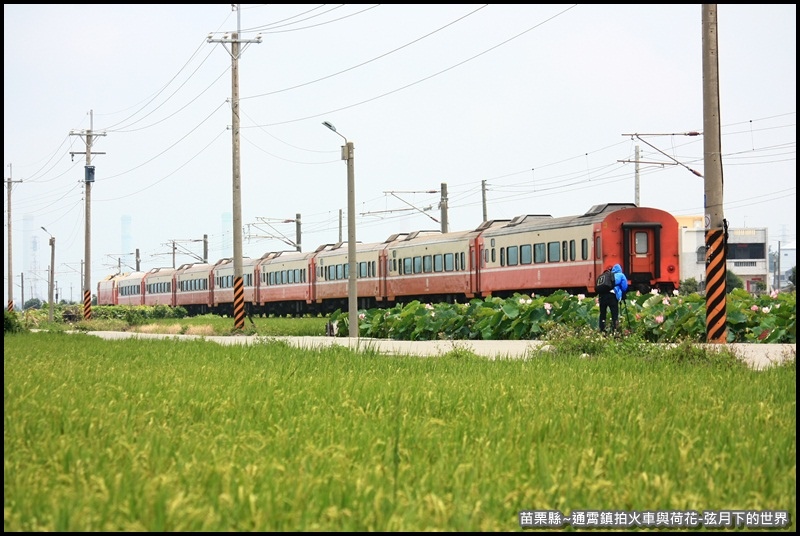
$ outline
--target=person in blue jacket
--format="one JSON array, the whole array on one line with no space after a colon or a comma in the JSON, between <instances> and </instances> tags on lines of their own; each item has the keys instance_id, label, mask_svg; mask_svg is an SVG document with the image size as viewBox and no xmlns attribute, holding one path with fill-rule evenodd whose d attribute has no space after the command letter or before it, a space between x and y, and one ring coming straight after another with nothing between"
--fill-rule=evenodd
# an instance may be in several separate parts
<instances>
[{"instance_id":1,"label":"person in blue jacket","mask_svg":"<svg viewBox=\"0 0 800 536\"><path fill-rule=\"evenodd\" d=\"M611 331L614 332L619 329L619 303L623 298L624 294L628 289L628 281L619 264L614 264L611 270L614 275L615 281L615 287L610 291L599 294L599 305L600 309L599 326L599 330L602 334L606 332L606 322L607 312L610 308L612 325Z\"/></svg>"}]
</instances>

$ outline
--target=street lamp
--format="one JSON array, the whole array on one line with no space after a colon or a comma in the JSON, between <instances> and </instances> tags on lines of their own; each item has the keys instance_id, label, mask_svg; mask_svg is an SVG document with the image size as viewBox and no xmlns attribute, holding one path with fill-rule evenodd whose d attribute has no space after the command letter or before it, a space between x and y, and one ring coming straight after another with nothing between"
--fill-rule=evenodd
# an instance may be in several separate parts
<instances>
[{"instance_id":1,"label":"street lamp","mask_svg":"<svg viewBox=\"0 0 800 536\"><path fill-rule=\"evenodd\" d=\"M324 121L322 124L345 140L345 144L342 148L342 159L347 162L348 223L348 301L349 337L359 338L357 292L356 233L355 220L355 194L354 171L354 144L336 130L330 122Z\"/></svg>"},{"instance_id":2,"label":"street lamp","mask_svg":"<svg viewBox=\"0 0 800 536\"><path fill-rule=\"evenodd\" d=\"M55 255L55 237L51 235L43 226L40 228L50 236L49 244L51 249L51 262L50 266L48 296L49 309L48 320L53 323L54 317L54 305L53 301L54 297L54 277Z\"/></svg>"}]
</instances>

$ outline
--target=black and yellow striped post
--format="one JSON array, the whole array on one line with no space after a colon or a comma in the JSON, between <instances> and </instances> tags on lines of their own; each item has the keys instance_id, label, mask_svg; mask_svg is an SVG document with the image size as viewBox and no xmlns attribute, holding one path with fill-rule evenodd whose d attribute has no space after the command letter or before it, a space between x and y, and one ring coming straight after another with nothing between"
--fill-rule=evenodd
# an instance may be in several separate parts
<instances>
[{"instance_id":1,"label":"black and yellow striped post","mask_svg":"<svg viewBox=\"0 0 800 536\"><path fill-rule=\"evenodd\" d=\"M243 330L244 326L245 314L244 291L243 282L243 277L239 276L234 278L234 310L235 330Z\"/></svg>"},{"instance_id":2,"label":"black and yellow striped post","mask_svg":"<svg viewBox=\"0 0 800 536\"><path fill-rule=\"evenodd\" d=\"M727 233L726 229L712 229L706 231L705 237L706 243L706 340L710 343L727 343L726 316L726 279Z\"/></svg>"},{"instance_id":3,"label":"black and yellow striped post","mask_svg":"<svg viewBox=\"0 0 800 536\"><path fill-rule=\"evenodd\" d=\"M92 320L92 315L91 290L88 289L84 291L83 304L84 314L83 316L84 320Z\"/></svg>"}]
</instances>

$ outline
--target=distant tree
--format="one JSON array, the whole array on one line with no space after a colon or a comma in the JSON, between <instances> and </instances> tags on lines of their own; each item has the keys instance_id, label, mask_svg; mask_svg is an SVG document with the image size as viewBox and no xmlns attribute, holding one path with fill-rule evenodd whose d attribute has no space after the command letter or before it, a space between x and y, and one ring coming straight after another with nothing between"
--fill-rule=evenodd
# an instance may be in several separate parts
<instances>
[{"instance_id":1,"label":"distant tree","mask_svg":"<svg viewBox=\"0 0 800 536\"><path fill-rule=\"evenodd\" d=\"M39 309L43 306L43 302L39 299L37 298L33 298L28 300L24 303L23 309L27 310L28 309Z\"/></svg>"},{"instance_id":2,"label":"distant tree","mask_svg":"<svg viewBox=\"0 0 800 536\"><path fill-rule=\"evenodd\" d=\"M796 266L793 266L791 270L791 274L789 277L789 281L791 282L793 286L796 286Z\"/></svg>"},{"instance_id":3,"label":"distant tree","mask_svg":"<svg viewBox=\"0 0 800 536\"><path fill-rule=\"evenodd\" d=\"M730 293L734 288L744 289L744 284L741 278L730 270L726 270L726 293Z\"/></svg>"},{"instance_id":4,"label":"distant tree","mask_svg":"<svg viewBox=\"0 0 800 536\"><path fill-rule=\"evenodd\" d=\"M690 277L680 283L680 290L682 294L689 294L698 293L700 288L699 284L694 277Z\"/></svg>"}]
</instances>

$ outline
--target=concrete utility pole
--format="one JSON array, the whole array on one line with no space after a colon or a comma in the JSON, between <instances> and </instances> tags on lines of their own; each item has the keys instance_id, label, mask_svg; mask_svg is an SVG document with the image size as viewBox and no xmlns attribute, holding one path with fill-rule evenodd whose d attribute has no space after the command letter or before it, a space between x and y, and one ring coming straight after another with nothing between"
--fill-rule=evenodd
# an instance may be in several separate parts
<instances>
[{"instance_id":1,"label":"concrete utility pole","mask_svg":"<svg viewBox=\"0 0 800 536\"><path fill-rule=\"evenodd\" d=\"M6 180L7 188L8 207L7 216L7 228L8 236L7 240L8 254L8 296L7 311L14 311L14 303L13 296L14 287L13 280L12 257L13 252L12 245L12 228L11 203L12 183L21 183L21 180L13 181L11 177L12 171L12 165L9 163L9 176Z\"/></svg>"},{"instance_id":2,"label":"concrete utility pole","mask_svg":"<svg viewBox=\"0 0 800 536\"><path fill-rule=\"evenodd\" d=\"M449 229L448 218L448 207L447 184L445 183L441 183L441 200L440 204L441 218L441 233L447 233Z\"/></svg>"},{"instance_id":3,"label":"concrete utility pole","mask_svg":"<svg viewBox=\"0 0 800 536\"><path fill-rule=\"evenodd\" d=\"M49 309L48 320L53 323L54 315L54 279L55 257L55 237L48 232L46 228L42 226L41 229L50 235L49 243L51 251L51 263L49 269L48 299Z\"/></svg>"},{"instance_id":4,"label":"concrete utility pole","mask_svg":"<svg viewBox=\"0 0 800 536\"><path fill-rule=\"evenodd\" d=\"M91 164L92 154L105 154L104 152L92 153L93 138L96 136L105 136L105 133L95 133L93 130L93 111L90 109L90 129L83 131L71 131L69 135L77 135L84 138L86 148L84 153L76 152L69 152L73 158L77 154L85 154L85 171L84 175L85 189L85 270L83 284L83 311L85 320L92 319L91 302L92 293L91 274L91 188L95 178L95 168Z\"/></svg>"},{"instance_id":5,"label":"concrete utility pole","mask_svg":"<svg viewBox=\"0 0 800 536\"><path fill-rule=\"evenodd\" d=\"M718 43L717 4L702 4L702 30L703 100L705 199L706 283L706 340L710 343L727 343L726 314L726 285L727 223L723 214L723 177L721 160Z\"/></svg>"},{"instance_id":6,"label":"concrete utility pole","mask_svg":"<svg viewBox=\"0 0 800 536\"><path fill-rule=\"evenodd\" d=\"M635 150L635 203L637 207L640 206L640 176L639 172L640 148L637 144Z\"/></svg>"},{"instance_id":7,"label":"concrete utility pole","mask_svg":"<svg viewBox=\"0 0 800 536\"><path fill-rule=\"evenodd\" d=\"M482 200L482 214L483 222L487 222L487 209L486 186L486 180L481 180Z\"/></svg>"},{"instance_id":8,"label":"concrete utility pole","mask_svg":"<svg viewBox=\"0 0 800 536\"><path fill-rule=\"evenodd\" d=\"M240 44L261 43L261 36L259 35L253 40L243 40L239 38L241 25L241 13L240 4L232 4L232 8L237 12L237 30L229 39L227 34L221 39L213 39L210 33L208 37L208 42L231 43L230 53L232 60L232 95L231 99L232 117L232 152L233 168L232 172L233 208L233 249L234 271L234 313L235 329L240 330L244 328L245 309L244 303L242 244L241 188L240 167L239 84L238 61L241 54Z\"/></svg>"}]
</instances>

